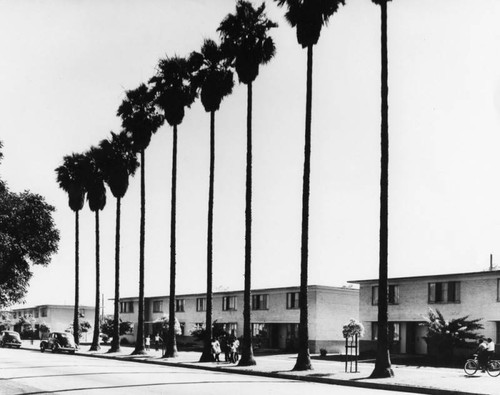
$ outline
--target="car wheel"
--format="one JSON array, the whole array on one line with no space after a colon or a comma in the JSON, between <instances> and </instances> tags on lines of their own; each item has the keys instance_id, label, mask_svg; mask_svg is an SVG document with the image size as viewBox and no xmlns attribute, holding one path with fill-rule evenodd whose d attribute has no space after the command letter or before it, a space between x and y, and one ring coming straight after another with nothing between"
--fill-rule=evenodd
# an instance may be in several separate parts
<instances>
[{"instance_id":1,"label":"car wheel","mask_svg":"<svg viewBox=\"0 0 500 395\"><path fill-rule=\"evenodd\" d=\"M40 346L40 350L43 354L45 351L45 347L46 349L45 344L41 344Z\"/></svg>"}]
</instances>

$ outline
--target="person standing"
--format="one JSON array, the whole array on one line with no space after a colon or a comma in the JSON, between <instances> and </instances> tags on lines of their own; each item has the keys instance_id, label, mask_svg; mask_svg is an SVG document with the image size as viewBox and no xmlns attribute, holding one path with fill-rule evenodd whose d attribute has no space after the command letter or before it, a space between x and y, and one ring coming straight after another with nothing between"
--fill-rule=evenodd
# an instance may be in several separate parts
<instances>
[{"instance_id":1,"label":"person standing","mask_svg":"<svg viewBox=\"0 0 500 395\"><path fill-rule=\"evenodd\" d=\"M495 348L495 344L491 338L488 338L487 341L487 356L488 360L490 360L494 359Z\"/></svg>"},{"instance_id":2,"label":"person standing","mask_svg":"<svg viewBox=\"0 0 500 395\"><path fill-rule=\"evenodd\" d=\"M155 350L158 351L160 342L160 337L158 333L156 333L155 336L154 340L155 342Z\"/></svg>"},{"instance_id":3,"label":"person standing","mask_svg":"<svg viewBox=\"0 0 500 395\"><path fill-rule=\"evenodd\" d=\"M150 349L150 336L148 335L145 339L145 347L148 352Z\"/></svg>"}]
</instances>

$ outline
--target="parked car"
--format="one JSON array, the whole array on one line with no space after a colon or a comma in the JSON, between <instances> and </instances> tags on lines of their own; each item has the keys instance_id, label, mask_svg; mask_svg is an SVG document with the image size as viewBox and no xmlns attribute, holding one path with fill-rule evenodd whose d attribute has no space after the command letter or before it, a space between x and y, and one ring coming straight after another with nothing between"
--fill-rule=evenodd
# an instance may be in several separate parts
<instances>
[{"instance_id":1,"label":"parked car","mask_svg":"<svg viewBox=\"0 0 500 395\"><path fill-rule=\"evenodd\" d=\"M40 349L42 353L46 350L50 350L55 353L56 352L65 351L73 355L77 349L77 347L74 341L72 334L64 332L51 332L47 339L42 340L40 344Z\"/></svg>"},{"instance_id":2,"label":"parked car","mask_svg":"<svg viewBox=\"0 0 500 395\"><path fill-rule=\"evenodd\" d=\"M14 331L2 331L0 335L0 347L9 347L20 348L22 343L19 333Z\"/></svg>"}]
</instances>

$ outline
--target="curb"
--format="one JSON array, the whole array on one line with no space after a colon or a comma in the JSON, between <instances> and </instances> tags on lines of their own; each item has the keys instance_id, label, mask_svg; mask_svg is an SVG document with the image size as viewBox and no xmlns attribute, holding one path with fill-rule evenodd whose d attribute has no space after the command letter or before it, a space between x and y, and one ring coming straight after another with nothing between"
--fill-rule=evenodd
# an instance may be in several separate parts
<instances>
[{"instance_id":1,"label":"curb","mask_svg":"<svg viewBox=\"0 0 500 395\"><path fill-rule=\"evenodd\" d=\"M413 386L402 384L396 384L378 383L346 380L322 377L301 376L290 374L249 370L237 370L233 368L194 365L190 363L161 361L148 359L136 359L125 356L116 356L95 354L81 353L77 352L75 355L93 358L107 359L156 365L163 366L176 367L209 371L243 375L264 377L308 382L361 388L424 394L438 395L478 395L477 391L476 393L443 389L429 387ZM36 349L22 347L21 349L36 351Z\"/></svg>"}]
</instances>

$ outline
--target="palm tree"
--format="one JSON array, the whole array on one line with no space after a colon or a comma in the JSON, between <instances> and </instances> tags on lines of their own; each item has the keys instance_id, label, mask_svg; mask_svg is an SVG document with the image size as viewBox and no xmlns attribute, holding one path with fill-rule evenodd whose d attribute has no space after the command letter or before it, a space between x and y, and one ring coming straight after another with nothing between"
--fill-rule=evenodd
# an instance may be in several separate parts
<instances>
[{"instance_id":1,"label":"palm tree","mask_svg":"<svg viewBox=\"0 0 500 395\"><path fill-rule=\"evenodd\" d=\"M85 196L84 177L83 173L84 169L83 164L85 159L83 154L74 154L63 157L63 164L55 169L57 176L57 181L60 187L68 194L69 200L69 208L74 211L75 215L75 298L73 322L73 328L79 328L79 211L83 208ZM79 338L78 329L73 329L74 342L79 345Z\"/></svg>"},{"instance_id":2,"label":"palm tree","mask_svg":"<svg viewBox=\"0 0 500 395\"><path fill-rule=\"evenodd\" d=\"M238 366L248 366L256 364L253 353L251 334L251 242L252 200L252 85L258 74L260 65L268 63L275 54L275 46L272 38L267 33L272 28L277 27L277 24L268 19L265 13L265 3L255 9L250 2L238 0L235 14L228 14L222 21L218 29L222 40L222 46L231 60L238 75L239 81L247 85L247 142L246 165L246 198L245 221L245 273L244 296L244 319L242 356Z\"/></svg>"},{"instance_id":3,"label":"palm tree","mask_svg":"<svg viewBox=\"0 0 500 395\"><path fill-rule=\"evenodd\" d=\"M201 91L200 96L201 100L206 112L210 112L210 158L208 212L207 251L207 281L206 316L204 348L199 362L206 362L215 361L211 351L212 327L212 304L213 300L212 285L213 247L213 217L214 195L215 149L215 112L219 110L220 104L223 98L231 93L234 85L233 74L229 69L228 59L222 48L212 40L205 40L200 53L194 51L190 57L190 61L194 64L195 71L192 79L192 83L194 87Z\"/></svg>"},{"instance_id":4,"label":"palm tree","mask_svg":"<svg viewBox=\"0 0 500 395\"><path fill-rule=\"evenodd\" d=\"M116 215L115 238L115 286L114 305L113 338L109 352L116 352L120 351L119 337L120 333L119 328L119 313L120 259L120 232L121 200L127 191L129 184L129 176L133 176L139 165L136 152L132 149L132 141L125 130L118 134L111 132L111 138L100 142L96 157L98 167L100 168L104 180L109 187L113 195L116 199Z\"/></svg>"},{"instance_id":5,"label":"palm tree","mask_svg":"<svg viewBox=\"0 0 500 395\"><path fill-rule=\"evenodd\" d=\"M308 281L308 251L309 217L310 171L311 145L312 97L313 46L318 43L322 27L346 0L276 0L279 6L287 5L288 10L284 16L292 27L296 27L296 34L298 42L303 48L307 48L307 66L305 136L303 180L302 207L301 265L301 276L299 301L300 307L299 340L299 350L296 363L293 370L307 370L312 369L309 351L308 316L308 295L307 291Z\"/></svg>"},{"instance_id":6,"label":"palm tree","mask_svg":"<svg viewBox=\"0 0 500 395\"><path fill-rule=\"evenodd\" d=\"M97 164L97 157L99 153L97 148L93 147L85 154L85 160L83 165L84 169L84 183L87 194L87 198L90 210L95 213L95 242L96 276L95 299L95 318L94 323L93 338L90 351L96 351L100 349L99 341L100 327L100 319L99 315L100 309L100 256L99 211L103 210L106 204L106 191L102 173ZM76 328L74 331L80 332Z\"/></svg>"},{"instance_id":7,"label":"palm tree","mask_svg":"<svg viewBox=\"0 0 500 395\"><path fill-rule=\"evenodd\" d=\"M140 236L139 277L138 326L136 338L136 344L132 355L139 355L146 354L144 339L144 259L145 237L145 150L148 146L152 136L163 123L163 117L157 113L153 101L153 94L144 83L137 88L126 92L126 97L123 101L116 114L122 118L122 126L132 139L132 144L135 151L140 153L141 161L140 165L141 171L141 203Z\"/></svg>"},{"instance_id":8,"label":"palm tree","mask_svg":"<svg viewBox=\"0 0 500 395\"><path fill-rule=\"evenodd\" d=\"M191 66L185 58L176 57L162 59L159 61L157 73L151 80L153 84L153 89L156 94L156 103L163 111L166 120L173 128L172 161L171 200L170 257L170 286L169 309L169 324L164 357L177 357L177 352L175 328L175 291L176 269L176 194L177 172L177 126L182 122L185 112L185 106L189 107L193 102L196 96L196 92L190 83L191 75Z\"/></svg>"},{"instance_id":9,"label":"palm tree","mask_svg":"<svg viewBox=\"0 0 500 395\"><path fill-rule=\"evenodd\" d=\"M388 176L389 154L388 113L388 62L387 39L387 0L372 0L375 4L380 5L381 9L381 148L380 209L379 254L378 313L378 329L377 352L375 367L371 375L372 378L378 378L393 377L394 373L391 367L388 339Z\"/></svg>"}]
</instances>

